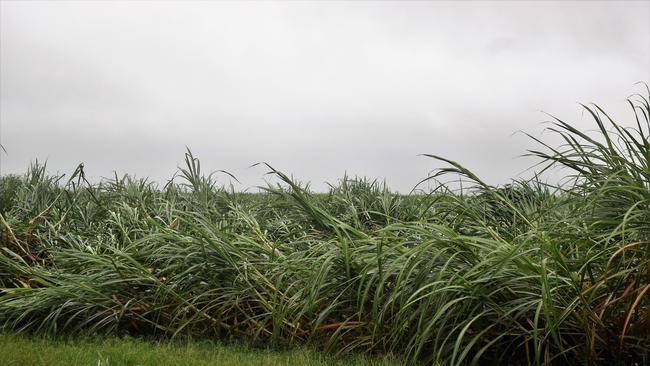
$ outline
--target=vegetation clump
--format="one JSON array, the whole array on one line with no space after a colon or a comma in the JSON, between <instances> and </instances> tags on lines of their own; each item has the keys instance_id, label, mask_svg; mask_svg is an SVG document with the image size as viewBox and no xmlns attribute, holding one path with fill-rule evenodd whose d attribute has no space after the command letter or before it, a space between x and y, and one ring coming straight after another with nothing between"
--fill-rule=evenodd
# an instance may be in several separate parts
<instances>
[{"instance_id":1,"label":"vegetation clump","mask_svg":"<svg viewBox=\"0 0 650 366\"><path fill-rule=\"evenodd\" d=\"M147 180L124 176L89 184L80 165L70 177L46 175L45 165L34 163L25 175L0 177L0 330L56 334L122 334L165 338L183 336L211 339L242 339L283 348L311 343L337 354L360 352L397 355L411 362L451 365L480 364L625 364L650 362L650 96L635 95L628 100L636 118L630 128L614 121L599 106L583 106L595 121L596 131L584 132L556 118L548 129L565 143L555 147L533 138L542 148L528 152L539 160L539 173L558 168L567 175L561 184L549 185L536 178L494 188L453 160L427 155L449 165L427 179L437 179L446 174L459 174L473 184L461 192L442 182L433 191L399 195L374 180L344 178L326 193L318 195L267 164L281 184L265 187L263 193L240 193L217 184L213 175L203 175L198 160L188 151L180 174L162 188Z\"/></svg>"}]
</instances>

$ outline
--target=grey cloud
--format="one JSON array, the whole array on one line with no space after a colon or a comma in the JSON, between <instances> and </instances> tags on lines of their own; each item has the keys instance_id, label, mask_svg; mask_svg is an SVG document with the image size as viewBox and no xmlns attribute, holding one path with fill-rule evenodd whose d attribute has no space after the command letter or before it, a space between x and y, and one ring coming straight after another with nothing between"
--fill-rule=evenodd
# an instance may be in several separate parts
<instances>
[{"instance_id":1,"label":"grey cloud","mask_svg":"<svg viewBox=\"0 0 650 366\"><path fill-rule=\"evenodd\" d=\"M543 110L587 128L591 122L581 115L577 102L599 102L616 116L632 121L623 98L636 90L633 83L650 80L650 5L646 2L540 2L214 2L0 2L0 88L2 143L10 153L2 158L2 173L22 173L30 160L48 158L52 170L71 171L76 163L85 160L88 173L98 177L124 171L162 181L169 178L182 160L185 145L190 146L206 168L230 170L243 181L241 188L263 184L264 169L247 166L263 160L320 188L346 173L387 179L390 186L405 192L440 163L416 156L424 152L443 155L466 164L491 183L504 183L532 163L516 157L534 145L522 135L512 135L514 131L542 132Z\"/></svg>"}]
</instances>

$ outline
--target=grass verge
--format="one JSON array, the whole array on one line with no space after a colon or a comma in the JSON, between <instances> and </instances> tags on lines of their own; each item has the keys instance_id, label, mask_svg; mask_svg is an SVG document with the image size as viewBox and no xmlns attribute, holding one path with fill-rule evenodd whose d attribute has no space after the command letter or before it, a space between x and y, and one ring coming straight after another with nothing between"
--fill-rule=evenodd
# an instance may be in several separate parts
<instances>
[{"instance_id":1,"label":"grass verge","mask_svg":"<svg viewBox=\"0 0 650 366\"><path fill-rule=\"evenodd\" d=\"M397 361L386 359L373 359L360 356L351 356L343 358L335 358L329 355L304 348L293 349L289 351L274 351L255 349L242 345L227 345L205 341L152 342L133 338L102 337L98 338L62 339L39 337L35 338L12 334L0 334L0 352L2 356L2 365L9 366L41 365L54 366L88 365L99 366L157 366L166 365L173 366L190 365L194 366L229 365L305 365L309 366L328 365L368 366L373 365L399 365Z\"/></svg>"}]
</instances>

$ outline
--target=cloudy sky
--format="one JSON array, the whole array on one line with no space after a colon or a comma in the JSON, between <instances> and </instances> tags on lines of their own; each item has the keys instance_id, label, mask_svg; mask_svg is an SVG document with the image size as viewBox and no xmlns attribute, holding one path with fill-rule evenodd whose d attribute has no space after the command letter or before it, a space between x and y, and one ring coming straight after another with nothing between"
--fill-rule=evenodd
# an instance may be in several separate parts
<instances>
[{"instance_id":1,"label":"cloudy sky","mask_svg":"<svg viewBox=\"0 0 650 366\"><path fill-rule=\"evenodd\" d=\"M461 162L491 183L505 183L534 161L518 157L534 144L517 130L541 135L547 112L589 129L593 124L581 113L578 102L597 102L626 124L633 123L624 98L642 90L633 83L650 81L650 1L524 1L291 2L55 1L0 2L0 98L1 142L9 154L2 153L2 173L23 173L32 159L47 160L51 171L72 172L78 162L85 162L87 174L96 178L125 172L162 181L172 176L188 145L208 170L227 169L241 180L240 189L264 184L265 168L248 166L262 160L319 188L345 174L385 178L391 187L405 192L440 164L417 154L439 154Z\"/></svg>"}]
</instances>

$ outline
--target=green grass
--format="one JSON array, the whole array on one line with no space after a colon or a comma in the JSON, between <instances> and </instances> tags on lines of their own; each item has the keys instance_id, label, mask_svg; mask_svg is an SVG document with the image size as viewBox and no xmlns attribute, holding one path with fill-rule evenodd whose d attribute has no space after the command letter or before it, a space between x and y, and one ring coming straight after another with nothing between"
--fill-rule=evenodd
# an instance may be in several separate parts
<instances>
[{"instance_id":1,"label":"green grass","mask_svg":"<svg viewBox=\"0 0 650 366\"><path fill-rule=\"evenodd\" d=\"M59 366L163 366L208 366L247 365L251 366L274 365L303 365L307 366L330 365L350 366L391 365L398 365L399 363L385 359L370 359L359 356L337 359L329 355L306 349L294 349L286 351L274 351L254 349L243 346L217 344L205 341L169 342L156 342L133 339L123 339L102 337L61 340L39 337L34 338L5 334L0 336L0 352L2 356L2 365L9 366Z\"/></svg>"},{"instance_id":2,"label":"green grass","mask_svg":"<svg viewBox=\"0 0 650 366\"><path fill-rule=\"evenodd\" d=\"M648 364L650 358L650 89L646 95L631 96L629 121L619 124L596 105L583 107L594 120L594 129L586 133L559 119L551 120L548 130L563 143L556 147L534 137L528 155L537 159L535 180L517 180L503 186L493 187L455 161L427 153L439 170L426 180L438 182L433 192L416 191L408 195L396 194L375 180L344 178L325 193L316 194L270 165L264 165L280 183L266 187L261 194L240 193L216 183L215 175L202 173L200 161L188 150L183 168L163 188L144 179L117 176L94 185L87 181L81 164L70 176L48 175L44 165L34 163L22 177L0 177L0 331L47 335L125 335L155 339L194 339L261 344L276 349L299 349L307 345L332 355L393 354L410 363L461 365ZM542 175L552 168L566 175L561 184L547 184ZM462 192L443 182L459 178L465 179Z\"/></svg>"}]
</instances>

